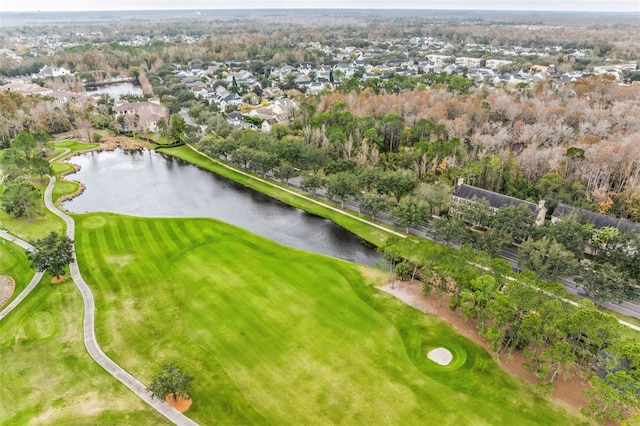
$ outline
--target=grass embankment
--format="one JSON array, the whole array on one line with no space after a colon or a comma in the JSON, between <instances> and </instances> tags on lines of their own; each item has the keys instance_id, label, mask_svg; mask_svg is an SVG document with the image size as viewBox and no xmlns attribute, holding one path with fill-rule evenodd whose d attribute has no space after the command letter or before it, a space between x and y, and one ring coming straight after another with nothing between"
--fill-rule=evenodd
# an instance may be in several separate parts
<instances>
[{"instance_id":1,"label":"grass embankment","mask_svg":"<svg viewBox=\"0 0 640 426\"><path fill-rule=\"evenodd\" d=\"M561 412L526 389L524 384L503 372L486 352L435 317L426 315L380 292L366 282L357 265L284 247L235 227L207 219L147 219L95 213L77 216L76 250L81 267L96 296L98 341L108 354L134 375L147 383L166 361L177 361L183 369L194 374L193 405L187 414L200 423L253 424L574 424L578 421ZM425 358L428 351L443 345L456 355L451 367L440 367Z\"/></svg>"},{"instance_id":2,"label":"grass embankment","mask_svg":"<svg viewBox=\"0 0 640 426\"><path fill-rule=\"evenodd\" d=\"M167 424L163 418L107 373L92 360L87 353L82 340L82 317L83 307L81 295L69 280L61 284L49 285L45 279L14 311L0 322L0 405L0 424L11 425L40 424L73 425L82 424L123 424L150 425Z\"/></svg>"},{"instance_id":3,"label":"grass embankment","mask_svg":"<svg viewBox=\"0 0 640 426\"><path fill-rule=\"evenodd\" d=\"M345 215L285 191L275 182L276 187L257 180L226 167L203 156L186 146L164 149L161 151L185 160L203 169L208 170L222 176L259 191L292 206L302 209L310 213L329 219L367 241L377 246L381 245L391 234ZM311 198L310 194L300 192L300 194ZM286 187L285 189L296 192L294 188ZM349 211L348 213L355 216L360 216L356 213ZM361 216L368 221L368 217Z\"/></svg>"}]
</instances>

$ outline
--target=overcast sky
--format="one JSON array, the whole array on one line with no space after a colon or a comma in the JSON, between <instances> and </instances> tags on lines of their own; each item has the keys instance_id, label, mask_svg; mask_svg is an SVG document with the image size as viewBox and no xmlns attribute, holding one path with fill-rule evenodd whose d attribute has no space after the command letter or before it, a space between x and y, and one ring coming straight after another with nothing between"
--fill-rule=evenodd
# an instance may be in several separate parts
<instances>
[{"instance_id":1,"label":"overcast sky","mask_svg":"<svg viewBox=\"0 0 640 426\"><path fill-rule=\"evenodd\" d=\"M218 1L204 0L59 0L1 0L0 11L46 11L123 10L196 9L239 9L248 8L252 9L277 8L370 8L407 9L475 9L498 10L539 10L604 11L627 11L640 12L640 0L484 0L480 1L476 0L325 0L317 2L305 2L298 0L224 0Z\"/></svg>"}]
</instances>

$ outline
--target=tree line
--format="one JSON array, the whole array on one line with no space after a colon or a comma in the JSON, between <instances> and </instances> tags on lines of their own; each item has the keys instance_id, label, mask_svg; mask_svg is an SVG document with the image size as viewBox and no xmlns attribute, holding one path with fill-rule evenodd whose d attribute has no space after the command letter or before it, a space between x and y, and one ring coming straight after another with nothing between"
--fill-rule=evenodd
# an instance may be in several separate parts
<instances>
[{"instance_id":1,"label":"tree line","mask_svg":"<svg viewBox=\"0 0 640 426\"><path fill-rule=\"evenodd\" d=\"M568 295L562 285L539 278L532 270L514 274L506 261L491 257L485 253L478 254L470 245L464 245L458 250L436 245L427 241L391 237L379 249L390 266L392 278L408 279L421 276L424 294L435 292L440 304L448 296L450 309L463 317L476 323L478 333L486 342L497 358L508 357L515 351L520 351L526 359L525 368L537 377L537 390L544 395L551 392L557 382L576 375L591 384L585 393L590 403L582 409L583 413L599 421L627 419L638 419L640 403L640 345L623 330L623 326L612 316L599 311L591 301L583 300L574 306L566 302Z\"/></svg>"}]
</instances>

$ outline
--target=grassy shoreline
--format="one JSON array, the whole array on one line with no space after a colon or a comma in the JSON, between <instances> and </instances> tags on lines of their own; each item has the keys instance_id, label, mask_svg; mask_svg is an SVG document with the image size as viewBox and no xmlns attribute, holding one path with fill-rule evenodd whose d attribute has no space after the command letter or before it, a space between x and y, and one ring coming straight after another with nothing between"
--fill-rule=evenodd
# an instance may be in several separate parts
<instances>
[{"instance_id":1,"label":"grassy shoreline","mask_svg":"<svg viewBox=\"0 0 640 426\"><path fill-rule=\"evenodd\" d=\"M175 148L162 149L161 152L184 160L196 166L232 180L247 187L254 189L287 204L305 211L330 220L376 246L380 246L392 233L402 231L382 224L387 231L371 226L367 216L359 215L355 212L344 212L354 216L361 217L363 221L354 219L342 213L332 210L330 204L319 200L315 202L308 200L302 197L311 198L309 194L297 191L293 188L281 186L275 182L266 183L259 177L254 178L246 175L242 172L225 166L202 155L187 146L183 146ZM296 192L300 195L294 195L287 191Z\"/></svg>"}]
</instances>

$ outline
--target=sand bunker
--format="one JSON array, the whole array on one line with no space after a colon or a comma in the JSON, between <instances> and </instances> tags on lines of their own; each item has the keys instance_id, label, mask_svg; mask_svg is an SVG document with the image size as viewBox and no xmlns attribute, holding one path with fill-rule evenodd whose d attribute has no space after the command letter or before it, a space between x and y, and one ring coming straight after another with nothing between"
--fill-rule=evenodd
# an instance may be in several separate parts
<instances>
[{"instance_id":1,"label":"sand bunker","mask_svg":"<svg viewBox=\"0 0 640 426\"><path fill-rule=\"evenodd\" d=\"M11 297L15 289L15 282L12 277L8 276L0 276L0 306L4 305Z\"/></svg>"},{"instance_id":2,"label":"sand bunker","mask_svg":"<svg viewBox=\"0 0 640 426\"><path fill-rule=\"evenodd\" d=\"M445 366L450 364L453 358L452 353L448 350L444 348L440 347L432 350L427 355L429 359L437 363L437 364Z\"/></svg>"}]
</instances>

